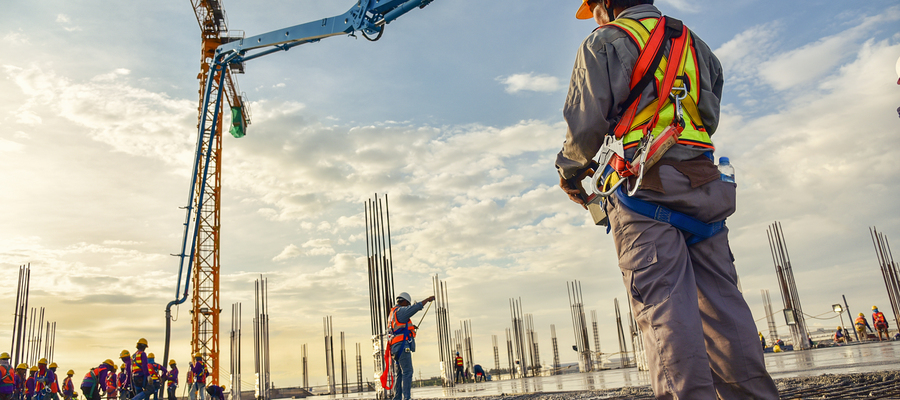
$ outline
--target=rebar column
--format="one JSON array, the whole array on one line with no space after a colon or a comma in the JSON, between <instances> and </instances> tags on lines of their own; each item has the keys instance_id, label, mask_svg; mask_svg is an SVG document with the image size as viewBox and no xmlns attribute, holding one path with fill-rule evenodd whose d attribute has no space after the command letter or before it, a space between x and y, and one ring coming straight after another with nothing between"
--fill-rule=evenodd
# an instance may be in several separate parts
<instances>
[{"instance_id":1,"label":"rebar column","mask_svg":"<svg viewBox=\"0 0 900 400\"><path fill-rule=\"evenodd\" d=\"M810 349L810 342L804 316L792 270L792 266L782 228L780 223L776 221L767 230L770 248L783 299L786 317L794 320L785 320L791 329L794 345L800 349Z\"/></svg>"},{"instance_id":2,"label":"rebar column","mask_svg":"<svg viewBox=\"0 0 900 400\"><path fill-rule=\"evenodd\" d=\"M896 327L900 327L900 270L892 257L892 253L890 249L888 239L883 233L879 233L875 227L871 227L870 232L877 257L894 315Z\"/></svg>"},{"instance_id":3,"label":"rebar column","mask_svg":"<svg viewBox=\"0 0 900 400\"><path fill-rule=\"evenodd\" d=\"M452 387L455 385L454 374L454 368L452 352L450 324L448 302L447 288L445 283L439 279L438 275L434 275L432 280L435 297L434 301L438 348L442 382L442 386L447 387Z\"/></svg>"},{"instance_id":4,"label":"rebar column","mask_svg":"<svg viewBox=\"0 0 900 400\"><path fill-rule=\"evenodd\" d=\"M494 357L494 370L492 371L492 375L500 376L500 365L499 352L497 336L492 334L492 341Z\"/></svg>"},{"instance_id":5,"label":"rebar column","mask_svg":"<svg viewBox=\"0 0 900 400\"><path fill-rule=\"evenodd\" d=\"M364 203L364 214L366 222L367 268L369 285L370 315L375 376L380 376L385 367L384 358L386 335L390 334L387 326L391 310L395 302L389 213L387 196L380 200L376 192L374 199L370 199ZM392 393L388 393L382 389L380 385L376 385L376 398L381 399L392 397Z\"/></svg>"},{"instance_id":6,"label":"rebar column","mask_svg":"<svg viewBox=\"0 0 900 400\"><path fill-rule=\"evenodd\" d=\"M573 323L573 330L575 334L576 350L579 356L579 364L581 367L581 372L588 372L593 371L592 359L584 310L581 286L580 280L579 281L567 282L567 292L570 306L570 310Z\"/></svg>"},{"instance_id":7,"label":"rebar column","mask_svg":"<svg viewBox=\"0 0 900 400\"><path fill-rule=\"evenodd\" d=\"M774 313L772 309L772 304L769 293L768 289L762 289L761 292L763 300L765 312L766 313L768 328L769 333L771 342L773 343L778 340L778 336Z\"/></svg>"},{"instance_id":8,"label":"rebar column","mask_svg":"<svg viewBox=\"0 0 900 400\"><path fill-rule=\"evenodd\" d=\"M560 363L557 339L555 325L551 323L551 332L553 351L554 356L553 361L553 365L551 375L556 375L560 373Z\"/></svg>"},{"instance_id":9,"label":"rebar column","mask_svg":"<svg viewBox=\"0 0 900 400\"><path fill-rule=\"evenodd\" d=\"M621 359L621 367L627 367L629 363L627 359L627 349L626 340L623 328L622 320L619 305L617 298L614 298L614 302L615 314L618 336L619 342L619 347Z\"/></svg>"}]
</instances>

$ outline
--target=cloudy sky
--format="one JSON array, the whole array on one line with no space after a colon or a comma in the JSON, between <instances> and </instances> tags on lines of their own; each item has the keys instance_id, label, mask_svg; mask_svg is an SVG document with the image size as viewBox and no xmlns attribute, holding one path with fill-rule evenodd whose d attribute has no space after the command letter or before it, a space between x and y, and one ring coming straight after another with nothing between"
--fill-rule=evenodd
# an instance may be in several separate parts
<instances>
[{"instance_id":1,"label":"cloudy sky","mask_svg":"<svg viewBox=\"0 0 900 400\"><path fill-rule=\"evenodd\" d=\"M278 386L300 385L299 344L309 343L311 384L324 384L322 317L333 315L334 332L346 331L347 343L367 343L369 333L363 204L376 193L389 195L396 288L420 299L431 294L431 277L436 273L449 284L452 324L471 319L477 363L492 366L491 334L502 337L509 322L508 299L521 297L524 312L533 314L543 360L552 360L549 325L556 324L562 362L576 361L565 282L581 280L586 309L598 311L603 352L617 351L613 300L626 301L611 239L559 190L553 162L566 132L560 115L577 47L595 26L572 17L580 2L439 0L390 24L381 41L336 37L251 61L238 81L252 103L253 121L246 138L224 138L221 275L222 337L226 338L231 304L241 302L244 309L245 390L251 381L253 281L262 275L269 279L273 382ZM200 33L189 2L47 1L11 0L0 14L0 275L0 298L6 309L0 321L0 343L9 343L18 265L32 264L31 305L47 307L47 319L58 322L56 361L65 369L86 370L146 337L152 351L162 354L165 305L174 295L179 248L197 114ZM765 230L774 221L782 222L804 308L811 328L839 325L830 308L845 294L854 314L876 305L890 309L867 227L874 226L899 241L900 155L900 93L895 68L900 52L900 7L892 0L861 2L740 0L658 0L660 9L683 20L713 48L726 69L722 122L715 138L719 156L730 156L737 170L739 210L728 222L742 287L761 331L766 325L760 290L769 289L777 310L782 306ZM229 27L256 34L346 12L353 0L228 0ZM429 314L420 333L416 367L425 377L438 374L434 321ZM189 313L181 306L174 330L173 357L182 362L189 352ZM366 350L364 376L373 374ZM789 333L780 318L779 334Z\"/></svg>"}]
</instances>

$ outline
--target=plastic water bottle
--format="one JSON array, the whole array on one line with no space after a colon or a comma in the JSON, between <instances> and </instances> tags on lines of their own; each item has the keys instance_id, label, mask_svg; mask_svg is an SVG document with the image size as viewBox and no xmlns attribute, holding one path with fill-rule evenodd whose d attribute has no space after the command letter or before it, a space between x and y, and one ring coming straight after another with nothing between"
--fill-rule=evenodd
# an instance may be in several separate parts
<instances>
[{"instance_id":1,"label":"plastic water bottle","mask_svg":"<svg viewBox=\"0 0 900 400\"><path fill-rule=\"evenodd\" d=\"M718 168L720 175L721 180L726 182L735 183L735 170L728 157L720 157L719 160Z\"/></svg>"}]
</instances>

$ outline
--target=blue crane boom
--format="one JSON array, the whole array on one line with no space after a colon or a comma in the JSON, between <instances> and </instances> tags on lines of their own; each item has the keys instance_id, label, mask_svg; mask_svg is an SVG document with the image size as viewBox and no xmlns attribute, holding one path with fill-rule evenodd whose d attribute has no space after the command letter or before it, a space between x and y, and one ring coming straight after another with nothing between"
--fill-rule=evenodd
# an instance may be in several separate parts
<instances>
[{"instance_id":1,"label":"blue crane boom","mask_svg":"<svg viewBox=\"0 0 900 400\"><path fill-rule=\"evenodd\" d=\"M188 198L180 253L175 255L180 258L175 299L166 305L166 332L164 360L168 360L172 317L171 308L186 301L188 293L200 222L200 207L194 204L203 204L210 160L216 137L212 135L204 141L207 123L215 130L221 112L224 82L227 74L219 73L233 65L242 66L244 62L303 44L317 42L324 38L340 35L353 35L358 31L371 41L378 40L384 32L385 26L397 18L416 8L423 8L434 0L358 0L356 4L343 14L224 43L217 48L214 59L210 61L209 74L206 85L192 170L192 179ZM244 112L232 114L242 120L231 122L240 126L232 130L232 136L243 137L247 122L243 118ZM199 179L201 183L199 193L194 192ZM208 107L211 103L215 106L210 114ZM220 80L216 86L214 77Z\"/></svg>"}]
</instances>

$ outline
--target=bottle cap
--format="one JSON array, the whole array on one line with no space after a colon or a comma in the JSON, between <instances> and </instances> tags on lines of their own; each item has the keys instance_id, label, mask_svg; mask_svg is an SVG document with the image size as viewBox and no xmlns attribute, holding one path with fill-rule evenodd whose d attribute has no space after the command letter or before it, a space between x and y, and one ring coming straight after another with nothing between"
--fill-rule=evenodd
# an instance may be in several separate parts
<instances>
[{"instance_id":1,"label":"bottle cap","mask_svg":"<svg viewBox=\"0 0 900 400\"><path fill-rule=\"evenodd\" d=\"M726 164L730 164L730 161L728 157L720 157L719 160L719 164L722 165Z\"/></svg>"}]
</instances>

